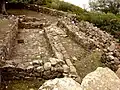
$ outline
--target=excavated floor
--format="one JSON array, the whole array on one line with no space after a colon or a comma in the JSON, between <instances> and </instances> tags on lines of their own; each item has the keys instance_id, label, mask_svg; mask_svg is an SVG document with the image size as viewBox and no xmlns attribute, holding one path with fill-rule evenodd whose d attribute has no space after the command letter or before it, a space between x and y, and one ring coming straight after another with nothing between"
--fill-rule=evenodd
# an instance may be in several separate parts
<instances>
[{"instance_id":1,"label":"excavated floor","mask_svg":"<svg viewBox=\"0 0 120 90\"><path fill-rule=\"evenodd\" d=\"M92 52L88 51L81 46L72 39L73 37L68 36L65 31L60 28L54 23L58 21L58 18L43 14L33 12L29 11L30 14L27 13L28 16L31 16L36 17L40 19L42 19L44 18L52 24L55 24L49 28L53 28L48 31L49 27L49 26L44 29L37 29L39 28L31 29L19 29L19 32L15 41L15 44L13 49L13 53L11 54L11 58L9 61L13 62L17 65L22 64L25 66L29 66L24 64L27 62L31 62L38 59L41 59L44 63L47 62L48 58L53 57L54 57L54 54L51 48L50 44L58 50L58 52L64 55L64 54L62 51L62 49L64 49L63 51L67 51L64 53L67 54L68 57L72 63L75 67L79 76L82 78L88 73L94 70L99 66L102 64L100 63L101 53L99 52ZM40 85L37 86L33 83L37 81L35 81L31 83L31 81L26 82L22 81L18 80L20 81L14 81L9 84L7 89L6 90L37 90ZM24 13L19 13L22 14L26 14L26 11L22 12ZM31 87L28 83L33 84ZM66 59L66 57L62 57L65 59ZM11 11L13 13L14 11L15 10ZM54 41L52 40L54 37ZM54 43L58 42L57 43L57 44ZM24 85L22 84L25 83ZM19 12L18 10L17 12ZM48 40L49 38L49 42ZM61 46L62 48L60 48ZM59 56L58 57L59 59ZM5 87L4 89L5 90Z\"/></svg>"},{"instance_id":2,"label":"excavated floor","mask_svg":"<svg viewBox=\"0 0 120 90\"><path fill-rule=\"evenodd\" d=\"M44 36L44 31L39 29L21 29L20 28L19 33L17 37L13 53L11 60L12 58L12 62L14 59L14 62L19 63L23 63L32 61L37 59L41 59L45 61L46 60L53 54L50 53L50 49L47 47L49 47L46 40Z\"/></svg>"}]
</instances>

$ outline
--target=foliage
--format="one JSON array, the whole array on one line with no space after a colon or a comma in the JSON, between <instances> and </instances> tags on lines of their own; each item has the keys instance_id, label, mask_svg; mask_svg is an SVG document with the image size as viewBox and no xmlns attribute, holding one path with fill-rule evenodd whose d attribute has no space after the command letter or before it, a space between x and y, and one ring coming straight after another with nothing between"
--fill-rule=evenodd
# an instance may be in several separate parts
<instances>
[{"instance_id":1,"label":"foliage","mask_svg":"<svg viewBox=\"0 0 120 90\"><path fill-rule=\"evenodd\" d=\"M96 26L100 28L102 29L100 30L104 30L108 32L109 33L110 33L120 40L120 19L119 15L117 16L111 13L106 13L108 14L102 13L89 12L82 14L82 15L77 17L78 20L84 20L94 24Z\"/></svg>"},{"instance_id":2,"label":"foliage","mask_svg":"<svg viewBox=\"0 0 120 90\"><path fill-rule=\"evenodd\" d=\"M9 3L22 3L27 4L35 2L37 0L8 0Z\"/></svg>"},{"instance_id":3,"label":"foliage","mask_svg":"<svg viewBox=\"0 0 120 90\"><path fill-rule=\"evenodd\" d=\"M56 0L37 0L35 3L39 5L41 5L51 8L64 11L67 12L69 12L77 14L84 13L82 12L86 11L81 8L72 4L62 1Z\"/></svg>"},{"instance_id":4,"label":"foliage","mask_svg":"<svg viewBox=\"0 0 120 90\"><path fill-rule=\"evenodd\" d=\"M91 0L93 1L89 1L91 2L89 3L91 8L96 11L101 11L107 13L109 12L110 13L118 14L120 11L120 0Z\"/></svg>"},{"instance_id":5,"label":"foliage","mask_svg":"<svg viewBox=\"0 0 120 90\"><path fill-rule=\"evenodd\" d=\"M94 24L96 26L112 34L120 40L120 15L117 14L117 15L110 13L94 12L90 11L92 12L88 12L79 7L69 3L57 0L16 0L12 0L10 1L15 3L16 1L18 4L18 1L21 3L33 3L44 6L55 9L67 12L73 13L77 15L76 19L77 18L80 22L82 20L87 21ZM98 0L101 1L105 1L103 2L112 1L110 0ZM117 0L113 0L115 1ZM106 6L106 3L105 4Z\"/></svg>"}]
</instances>

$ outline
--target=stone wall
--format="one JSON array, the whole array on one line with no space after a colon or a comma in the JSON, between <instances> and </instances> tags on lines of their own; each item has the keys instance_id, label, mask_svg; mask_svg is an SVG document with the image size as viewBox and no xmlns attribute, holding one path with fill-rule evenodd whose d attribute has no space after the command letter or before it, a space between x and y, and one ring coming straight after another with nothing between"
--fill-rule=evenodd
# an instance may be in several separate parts
<instances>
[{"instance_id":1,"label":"stone wall","mask_svg":"<svg viewBox=\"0 0 120 90\"><path fill-rule=\"evenodd\" d=\"M70 16L77 16L75 14L71 14L69 13L68 15L68 12L59 11L55 9L52 9L45 7L33 4L32 5L28 5L24 8L35 11L46 14L53 16L59 17L60 16L65 16L70 17L68 16L72 17Z\"/></svg>"},{"instance_id":2,"label":"stone wall","mask_svg":"<svg viewBox=\"0 0 120 90\"><path fill-rule=\"evenodd\" d=\"M64 64L63 62L58 59L54 58L49 58L48 62L45 63L41 60L34 60L33 62L29 62L23 63L26 64L30 64L27 66L22 66L23 64L20 64L15 66L11 63L10 65L10 63L5 65L5 66L1 68L1 75L4 77L1 79L8 80L19 79L17 80L22 79L30 80L35 79L42 79L40 78L45 79L51 79L59 77L63 77L64 70L63 69L62 64ZM54 61L56 61L56 63L52 63L52 59Z\"/></svg>"},{"instance_id":3,"label":"stone wall","mask_svg":"<svg viewBox=\"0 0 120 90\"><path fill-rule=\"evenodd\" d=\"M40 19L32 17L27 17L23 15L24 16L20 16L19 19L18 23L19 21L18 26L20 29L26 28L24 29L38 29L36 28L40 29L43 29L43 27L46 27L50 25L50 22L45 19Z\"/></svg>"},{"instance_id":4,"label":"stone wall","mask_svg":"<svg viewBox=\"0 0 120 90\"><path fill-rule=\"evenodd\" d=\"M77 78L79 78L80 79L77 73L76 69L73 64L72 65L71 59L67 52L62 44L60 40L60 37L57 36L59 36L58 33L54 32L58 30L59 31L58 29L60 29L56 27L56 23L54 26L54 24L50 26L46 28L45 27L45 31L47 38L48 38L53 51L54 51L55 55L58 59L63 60L63 62L65 62L63 66L63 68L65 72L63 73L67 73L65 74L76 79Z\"/></svg>"},{"instance_id":5,"label":"stone wall","mask_svg":"<svg viewBox=\"0 0 120 90\"><path fill-rule=\"evenodd\" d=\"M116 39L111 35L106 32L99 29L99 28L92 26L94 25L88 22L80 21L82 22L77 23L73 20L72 20L69 18L63 17L63 19L62 19L58 22L58 26L65 30L68 35L79 44L85 48L90 51L96 50L104 52L103 53L103 54L101 58L102 63L106 64L104 65L110 68L115 71L117 70L119 65L120 65L120 52L118 46L119 48L119 44L118 44Z\"/></svg>"},{"instance_id":6,"label":"stone wall","mask_svg":"<svg viewBox=\"0 0 120 90\"><path fill-rule=\"evenodd\" d=\"M49 50L50 48L52 55L53 53L52 57L46 59L48 60L46 61L39 59L31 61L27 61L27 63L25 59L26 59L28 58L22 59L22 58L14 60L7 60L5 65L1 68L1 73L3 77L2 79L6 80L21 79L25 79L29 80L34 79L42 79L40 78L47 79L52 79L58 77L63 77L65 72L68 76L69 71L68 70L69 68L63 60L64 59L59 58L56 54L56 52L54 52L53 47L54 47L51 43L50 39L52 38L50 37L48 37L49 32L44 31L43 33L44 33L43 35L45 36L47 43L49 46ZM33 18L29 18L24 17L20 18L17 20L19 21L18 24L19 25L24 22L24 23L28 23L32 21L32 25L33 23ZM24 25L23 29L24 28L32 27L31 26L31 25L27 27ZM22 61L24 62L19 63L17 62L21 61L20 59L24 60ZM8 38L11 40L16 38L11 37L13 38ZM36 19L35 21L42 21L37 19ZM16 28L15 30L17 29L19 33L19 30L21 30ZM13 44L14 44L12 40L11 42ZM17 26L20 28L22 27ZM39 28L38 26L37 29ZM11 49L12 51L12 46ZM40 28L39 30L41 30ZM36 30L36 27L35 28ZM14 31L14 28L13 29ZM11 36L11 33L10 34Z\"/></svg>"}]
</instances>

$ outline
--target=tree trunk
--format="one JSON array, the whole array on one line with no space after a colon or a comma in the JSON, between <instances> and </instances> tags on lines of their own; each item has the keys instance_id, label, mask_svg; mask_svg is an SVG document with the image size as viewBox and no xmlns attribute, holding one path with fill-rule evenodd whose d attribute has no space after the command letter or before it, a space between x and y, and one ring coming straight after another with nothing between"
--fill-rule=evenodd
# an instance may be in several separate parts
<instances>
[{"instance_id":1,"label":"tree trunk","mask_svg":"<svg viewBox=\"0 0 120 90\"><path fill-rule=\"evenodd\" d=\"M4 0L0 0L0 12L5 15L7 14L5 4L6 6L6 1Z\"/></svg>"}]
</instances>

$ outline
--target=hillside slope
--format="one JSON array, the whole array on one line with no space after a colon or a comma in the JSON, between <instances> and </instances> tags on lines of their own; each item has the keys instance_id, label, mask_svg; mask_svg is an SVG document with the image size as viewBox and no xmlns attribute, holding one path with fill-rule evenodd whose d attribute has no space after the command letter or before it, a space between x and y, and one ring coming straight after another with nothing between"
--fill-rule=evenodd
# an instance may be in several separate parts
<instances>
[{"instance_id":1,"label":"hillside slope","mask_svg":"<svg viewBox=\"0 0 120 90\"><path fill-rule=\"evenodd\" d=\"M120 63L120 56L119 45L116 41L111 35L106 32L99 29L100 28L94 27L92 23L82 21L80 22L76 20L75 15L43 7L41 7L34 5L36 6L32 6L33 11L34 10L41 10L39 11L41 12L32 14L32 17L25 15L14 17L11 19L15 19L14 23L11 28L7 29L9 30L8 34L5 38L6 43L1 43L1 58L5 65L1 67L3 81L14 81L9 84L8 85L8 90L13 89L10 90L16 90L15 86L16 87L18 87L19 83L14 83L15 80L21 81L21 79L26 80L39 80L43 79L45 80L52 79L58 77L58 78L63 77L70 77L80 83L82 78L90 72L91 72L100 66L107 66L111 68L111 69L115 71L117 70ZM28 85L24 86L27 90L31 88L30 85L26 84ZM5 34L7 33L3 33L3 37ZM37 90L36 87L31 87L36 89ZM20 90L23 90L20 88L19 86ZM0 39L3 40L3 38Z\"/></svg>"}]
</instances>

